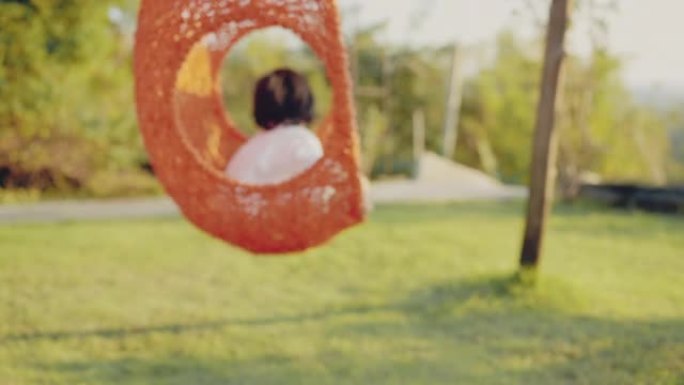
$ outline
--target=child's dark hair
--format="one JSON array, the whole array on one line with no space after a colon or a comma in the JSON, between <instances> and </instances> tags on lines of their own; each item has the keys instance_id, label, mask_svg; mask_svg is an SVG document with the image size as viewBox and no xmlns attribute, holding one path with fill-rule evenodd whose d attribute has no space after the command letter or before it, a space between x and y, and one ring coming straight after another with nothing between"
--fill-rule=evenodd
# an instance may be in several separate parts
<instances>
[{"instance_id":1,"label":"child's dark hair","mask_svg":"<svg viewBox=\"0 0 684 385\"><path fill-rule=\"evenodd\" d=\"M271 129L283 124L309 124L313 121L314 98L306 78L292 70L284 68L275 71L265 76L258 81L255 87L254 98L254 117L257 124L267 130Z\"/></svg>"}]
</instances>

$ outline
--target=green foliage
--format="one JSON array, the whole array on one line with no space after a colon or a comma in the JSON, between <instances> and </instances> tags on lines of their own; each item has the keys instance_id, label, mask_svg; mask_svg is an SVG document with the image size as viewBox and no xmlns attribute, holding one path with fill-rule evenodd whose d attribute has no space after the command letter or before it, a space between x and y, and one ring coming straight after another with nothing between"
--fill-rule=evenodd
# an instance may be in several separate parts
<instances>
[{"instance_id":1,"label":"green foliage","mask_svg":"<svg viewBox=\"0 0 684 385\"><path fill-rule=\"evenodd\" d=\"M96 177L133 173L147 160L136 125L131 67L132 34L137 0L112 0L86 3L74 0L0 1L0 155L0 187L22 187L44 189L87 189ZM660 184L684 179L681 157L681 117L665 115L635 103L620 78L620 59L599 49L589 58L568 57L559 113L560 147L558 170L562 189L570 197L588 172L610 181L633 181ZM413 158L412 117L418 109L425 114L427 150L441 150L451 50L427 47L388 46L379 37L384 25L378 24L355 32L348 40L355 83L356 103L367 172L411 174ZM494 55L481 62L481 70L465 82L456 160L510 182L523 183L527 180L541 69L541 43L523 41L512 33L502 33L495 45ZM290 66L308 76L317 99L316 115L321 118L329 111L332 93L321 63L306 46L281 30L254 33L239 44L225 61L222 82L227 108L240 128L249 134L257 131L252 118L251 91L257 78L280 66Z\"/></svg>"},{"instance_id":2,"label":"green foliage","mask_svg":"<svg viewBox=\"0 0 684 385\"><path fill-rule=\"evenodd\" d=\"M96 198L123 197L136 197L158 195L162 193L162 189L160 185L153 176L146 173L128 170L120 171L102 171L94 175L89 180L83 192L89 197Z\"/></svg>"},{"instance_id":3,"label":"green foliage","mask_svg":"<svg viewBox=\"0 0 684 385\"><path fill-rule=\"evenodd\" d=\"M0 205L11 204L16 204L35 203L40 201L42 197L41 192L36 189L24 189L20 190L0 189Z\"/></svg>"},{"instance_id":4,"label":"green foliage","mask_svg":"<svg viewBox=\"0 0 684 385\"><path fill-rule=\"evenodd\" d=\"M361 140L363 156L363 172L367 175L371 175L378 156L382 149L382 138L387 135L388 124L386 116L375 106L371 105L363 115L365 120L361 124L363 128Z\"/></svg>"},{"instance_id":5,"label":"green foliage","mask_svg":"<svg viewBox=\"0 0 684 385\"><path fill-rule=\"evenodd\" d=\"M383 115L382 124L384 128L380 140L372 139L373 143L364 143L364 149L368 150L364 155L367 159L367 171L374 169L376 174L401 172L411 174L413 158L413 136L412 118L415 110L422 110L426 118L426 134L427 148L435 151L441 147L441 123L443 119L443 99L446 94L445 71L447 61L441 50L388 47L377 39L377 34L383 29L381 25L362 30L352 37L350 45L352 64L356 78L355 92L362 139L373 138L377 133L378 113Z\"/></svg>"},{"instance_id":6,"label":"green foliage","mask_svg":"<svg viewBox=\"0 0 684 385\"><path fill-rule=\"evenodd\" d=\"M396 145L393 151L393 155L401 159L412 159L413 149L412 150L413 138L412 119L415 111L420 108L424 111L426 119L426 128L427 148L436 151L441 148L442 122L444 118L444 99L447 93L446 70L448 66L448 56L439 51L421 51L401 50L392 57L393 62L389 85L392 97L389 102L389 115L391 119L391 127Z\"/></svg>"},{"instance_id":7,"label":"green foliage","mask_svg":"<svg viewBox=\"0 0 684 385\"><path fill-rule=\"evenodd\" d=\"M0 384L102 385L243 384L402 384L543 385L554 384L657 385L681 383L684 366L684 292L682 287L684 224L679 218L562 208L550 222L544 273L534 291L511 281L519 245L521 205L471 204L377 208L368 224L346 233L326 246L298 256L274 259L256 259L207 237L179 219L0 227L0 283Z\"/></svg>"},{"instance_id":8,"label":"green foliage","mask_svg":"<svg viewBox=\"0 0 684 385\"><path fill-rule=\"evenodd\" d=\"M561 132L559 165L561 182L570 185L579 178L582 172L591 171L613 181L639 181L655 184L662 184L667 181L666 166L670 153L668 142L667 126L663 118L654 111L636 104L620 78L620 60L602 51L597 51L586 61L570 56L566 68L566 80L559 123Z\"/></svg>"},{"instance_id":9,"label":"green foliage","mask_svg":"<svg viewBox=\"0 0 684 385\"><path fill-rule=\"evenodd\" d=\"M2 99L9 102L3 104L0 113L2 128L15 130L23 137L46 136L73 133L80 129L79 122L82 112L74 106L89 107L84 102L91 94L88 86L93 76L111 49L111 42L107 41L108 25L106 3L100 2L87 6L75 1L34 2L34 7L13 3L2 3L2 60L4 69L3 80L4 87L0 90Z\"/></svg>"},{"instance_id":10,"label":"green foliage","mask_svg":"<svg viewBox=\"0 0 684 385\"><path fill-rule=\"evenodd\" d=\"M0 143L3 150L0 167L11 177L42 172L55 175L51 179L60 179L64 163L74 163L71 159L78 158L81 170L77 175L69 171L67 177L76 177L78 186L84 184L96 169L130 167L142 159L141 147L135 124L135 114L132 95L131 54L130 36L108 19L112 6L123 1L84 2L72 0L53 1L0 2L0 62L2 66L0 77ZM54 150L67 146L69 151ZM129 7L135 5L128 1L124 5ZM30 154L24 153L25 148L30 148Z\"/></svg>"},{"instance_id":11,"label":"green foliage","mask_svg":"<svg viewBox=\"0 0 684 385\"><path fill-rule=\"evenodd\" d=\"M77 136L60 136L41 138L35 138L29 141L22 140L22 138L5 136L0 143L0 166L3 170L4 177L2 181L3 187L14 188L33 188L41 190L59 189L64 190L80 189L101 164L96 161L102 149L93 142Z\"/></svg>"},{"instance_id":12,"label":"green foliage","mask_svg":"<svg viewBox=\"0 0 684 385\"><path fill-rule=\"evenodd\" d=\"M541 67L538 47L534 46L528 48L511 33L505 33L500 36L497 46L497 54L492 65L484 70L468 83L464 97L463 120L463 133L466 138L462 141L461 152L477 153L473 158L479 159L484 166L487 158L485 151L489 151L489 168L496 167L496 174L506 181L520 183L526 181L531 155L531 148L540 80ZM467 148L469 141L476 144Z\"/></svg>"},{"instance_id":13,"label":"green foliage","mask_svg":"<svg viewBox=\"0 0 684 385\"><path fill-rule=\"evenodd\" d=\"M609 181L662 184L668 181L667 164L671 158L666 120L655 111L635 103L620 77L620 60L607 52L598 50L587 60L570 55L566 61L557 119L560 147L558 164L560 184L567 196L573 196L586 173L594 173ZM531 147L539 92L541 47L535 43L525 43L509 33L503 33L498 40L497 54L492 64L467 83L461 124L464 138L461 142L459 157L461 161L494 173L505 180L519 183L526 181L531 157Z\"/></svg>"},{"instance_id":14,"label":"green foliage","mask_svg":"<svg viewBox=\"0 0 684 385\"><path fill-rule=\"evenodd\" d=\"M672 158L669 162L668 167L668 174L674 182L684 186L684 113L680 112L684 110L684 109L680 107L677 113L670 115L668 122L671 128L670 131Z\"/></svg>"}]
</instances>

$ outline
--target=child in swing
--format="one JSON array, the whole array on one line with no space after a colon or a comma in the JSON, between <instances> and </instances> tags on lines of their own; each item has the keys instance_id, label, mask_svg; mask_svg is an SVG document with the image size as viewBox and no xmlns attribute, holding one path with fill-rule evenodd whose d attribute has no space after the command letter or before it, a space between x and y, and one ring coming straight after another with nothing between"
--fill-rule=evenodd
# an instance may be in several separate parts
<instances>
[{"instance_id":1,"label":"child in swing","mask_svg":"<svg viewBox=\"0 0 684 385\"><path fill-rule=\"evenodd\" d=\"M255 135L237 151L226 169L227 176L244 183L255 185L276 184L290 179L312 167L324 154L322 145L317 136L307 128L313 121L314 99L307 81L304 77L289 69L279 69L260 79L256 85L254 95L254 117L257 124L263 131Z\"/></svg>"},{"instance_id":2,"label":"child in swing","mask_svg":"<svg viewBox=\"0 0 684 385\"><path fill-rule=\"evenodd\" d=\"M299 74L289 69L279 69L261 78L256 85L254 95L254 117L256 122L263 130L247 141L236 153L227 166L226 176L244 183L255 185L277 184L288 180L307 170L323 157L324 153L320 140L308 127L313 119L315 101L307 80ZM372 209L368 194L369 182L364 176L360 176L365 212Z\"/></svg>"}]
</instances>

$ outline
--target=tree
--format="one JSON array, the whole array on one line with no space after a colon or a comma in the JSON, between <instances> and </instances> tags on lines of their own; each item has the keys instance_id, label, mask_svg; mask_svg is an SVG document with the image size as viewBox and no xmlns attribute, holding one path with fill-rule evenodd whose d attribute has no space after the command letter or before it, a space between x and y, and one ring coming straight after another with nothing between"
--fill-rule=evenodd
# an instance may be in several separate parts
<instances>
[{"instance_id":1,"label":"tree","mask_svg":"<svg viewBox=\"0 0 684 385\"><path fill-rule=\"evenodd\" d=\"M575 198L584 175L588 172L599 175L606 180L663 184L667 179L666 167L669 151L667 143L668 139L665 120L654 110L636 103L621 79L621 61L599 46L588 59L570 56L568 60L563 100L559 112L560 150L558 163L560 191L565 199Z\"/></svg>"},{"instance_id":2,"label":"tree","mask_svg":"<svg viewBox=\"0 0 684 385\"><path fill-rule=\"evenodd\" d=\"M556 105L564 55L564 42L569 20L571 0L552 0L550 11L540 97L537 113L531 170L530 187L530 196L528 206L527 220L520 262L522 268L536 268L539 262L545 227L545 222L549 212L554 190L554 178L553 169L555 165L557 146L557 138L555 132L555 123Z\"/></svg>"},{"instance_id":3,"label":"tree","mask_svg":"<svg viewBox=\"0 0 684 385\"><path fill-rule=\"evenodd\" d=\"M142 158L142 150L136 127L132 88L130 37L111 20L112 7L118 4L120 13L133 12L134 1L83 2L72 0L52 1L16 1L0 3L0 60L3 64L0 74L0 134L0 167L4 176L1 185L45 188L83 185L99 167L128 167Z\"/></svg>"},{"instance_id":4,"label":"tree","mask_svg":"<svg viewBox=\"0 0 684 385\"><path fill-rule=\"evenodd\" d=\"M478 168L484 169L508 182L521 183L527 181L527 172L529 163L532 132L534 121L534 106L538 98L540 62L536 56L538 46L521 41L512 32L503 32L497 40L496 55L492 64L484 69L466 84L462 122L464 140L461 141L457 159L462 162Z\"/></svg>"}]
</instances>

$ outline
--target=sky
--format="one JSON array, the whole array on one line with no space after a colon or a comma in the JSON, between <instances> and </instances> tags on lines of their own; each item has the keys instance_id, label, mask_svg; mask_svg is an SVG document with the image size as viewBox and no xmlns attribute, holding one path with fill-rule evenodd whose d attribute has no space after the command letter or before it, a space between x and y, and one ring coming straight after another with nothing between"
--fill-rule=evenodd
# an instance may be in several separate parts
<instances>
[{"instance_id":1,"label":"sky","mask_svg":"<svg viewBox=\"0 0 684 385\"><path fill-rule=\"evenodd\" d=\"M383 20L389 21L384 37L390 41L406 42L410 44L442 44L455 41L466 45L493 42L498 32L505 28L515 29L524 35L530 33L535 17L539 20L546 17L546 11L542 10L537 15L526 8L524 0L337 0L340 7L346 11L345 28L352 28ZM623 76L631 87L684 87L684 0L615 0L619 8L608 17L608 49L623 58L625 66ZM568 38L569 47L573 52L586 53L591 49L591 41L588 37L588 19L585 14L577 14ZM539 4L541 0L528 0Z\"/></svg>"}]
</instances>

